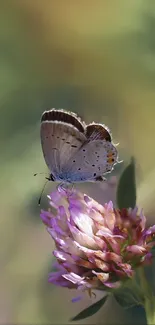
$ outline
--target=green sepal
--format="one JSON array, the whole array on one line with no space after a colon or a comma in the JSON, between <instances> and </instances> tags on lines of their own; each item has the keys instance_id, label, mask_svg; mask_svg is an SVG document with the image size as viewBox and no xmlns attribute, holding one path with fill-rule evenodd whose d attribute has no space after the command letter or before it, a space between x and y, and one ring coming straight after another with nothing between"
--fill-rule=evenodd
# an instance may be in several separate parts
<instances>
[{"instance_id":1,"label":"green sepal","mask_svg":"<svg viewBox=\"0 0 155 325\"><path fill-rule=\"evenodd\" d=\"M101 299L87 308L82 311L77 315L70 320L72 321L76 321L84 319L89 317L93 315L97 312L98 312L101 307L103 306L107 299L108 295L105 296Z\"/></svg>"}]
</instances>

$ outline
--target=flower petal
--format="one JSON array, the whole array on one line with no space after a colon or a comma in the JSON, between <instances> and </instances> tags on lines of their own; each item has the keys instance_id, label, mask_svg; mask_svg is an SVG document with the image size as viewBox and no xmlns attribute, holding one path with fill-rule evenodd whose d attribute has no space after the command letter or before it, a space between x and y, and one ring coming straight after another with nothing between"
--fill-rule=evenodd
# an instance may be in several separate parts
<instances>
[{"instance_id":1,"label":"flower petal","mask_svg":"<svg viewBox=\"0 0 155 325\"><path fill-rule=\"evenodd\" d=\"M72 226L72 225L68 223L68 225L73 237L75 240L76 241L81 245L95 249L99 248L98 247L94 239L89 236L86 234L80 231L74 226Z\"/></svg>"},{"instance_id":2,"label":"flower petal","mask_svg":"<svg viewBox=\"0 0 155 325\"><path fill-rule=\"evenodd\" d=\"M95 228L94 222L90 218L88 215L80 211L76 208L69 208L71 218L73 219L74 223L74 225L78 227L81 231L88 235L92 237L93 235L93 228Z\"/></svg>"},{"instance_id":3,"label":"flower petal","mask_svg":"<svg viewBox=\"0 0 155 325\"><path fill-rule=\"evenodd\" d=\"M101 214L104 214L105 212L105 208L100 204L96 201L89 197L88 195L84 194L84 200L89 208L93 209Z\"/></svg>"},{"instance_id":4,"label":"flower petal","mask_svg":"<svg viewBox=\"0 0 155 325\"><path fill-rule=\"evenodd\" d=\"M114 289L118 289L121 285L121 281L111 282L107 282L109 281L105 282L104 281L104 285L109 288Z\"/></svg>"},{"instance_id":5,"label":"flower petal","mask_svg":"<svg viewBox=\"0 0 155 325\"><path fill-rule=\"evenodd\" d=\"M100 272L92 271L92 273L96 275L99 280L103 283L105 283L109 278L109 274L108 273Z\"/></svg>"},{"instance_id":6,"label":"flower petal","mask_svg":"<svg viewBox=\"0 0 155 325\"><path fill-rule=\"evenodd\" d=\"M107 227L108 228L112 231L114 229L115 221L115 216L113 208L113 204L111 200L108 204L105 204L105 220Z\"/></svg>"},{"instance_id":7,"label":"flower petal","mask_svg":"<svg viewBox=\"0 0 155 325\"><path fill-rule=\"evenodd\" d=\"M133 245L129 246L125 249L129 252L133 252L132 253L137 255L141 255L146 252L146 249L144 247L136 245Z\"/></svg>"}]
</instances>

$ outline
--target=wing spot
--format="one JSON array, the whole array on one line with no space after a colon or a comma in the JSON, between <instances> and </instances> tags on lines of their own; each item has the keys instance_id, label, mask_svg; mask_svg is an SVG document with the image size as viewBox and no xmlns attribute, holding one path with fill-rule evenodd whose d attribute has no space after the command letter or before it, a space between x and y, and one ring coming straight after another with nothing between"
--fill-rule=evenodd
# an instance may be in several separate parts
<instances>
[{"instance_id":1,"label":"wing spot","mask_svg":"<svg viewBox=\"0 0 155 325\"><path fill-rule=\"evenodd\" d=\"M71 147L76 148L78 147L75 145L71 145Z\"/></svg>"},{"instance_id":2,"label":"wing spot","mask_svg":"<svg viewBox=\"0 0 155 325\"><path fill-rule=\"evenodd\" d=\"M108 160L107 160L109 164L113 163L114 162L114 158L108 158Z\"/></svg>"},{"instance_id":3,"label":"wing spot","mask_svg":"<svg viewBox=\"0 0 155 325\"><path fill-rule=\"evenodd\" d=\"M99 172L100 171L100 167L98 167Z\"/></svg>"},{"instance_id":4,"label":"wing spot","mask_svg":"<svg viewBox=\"0 0 155 325\"><path fill-rule=\"evenodd\" d=\"M100 158L99 154L97 157L98 158Z\"/></svg>"},{"instance_id":5,"label":"wing spot","mask_svg":"<svg viewBox=\"0 0 155 325\"><path fill-rule=\"evenodd\" d=\"M73 160L74 163L77 161Z\"/></svg>"},{"instance_id":6,"label":"wing spot","mask_svg":"<svg viewBox=\"0 0 155 325\"><path fill-rule=\"evenodd\" d=\"M62 138L63 141L65 141L65 138Z\"/></svg>"},{"instance_id":7,"label":"wing spot","mask_svg":"<svg viewBox=\"0 0 155 325\"><path fill-rule=\"evenodd\" d=\"M93 165L92 163L92 167L95 167L94 163Z\"/></svg>"},{"instance_id":8,"label":"wing spot","mask_svg":"<svg viewBox=\"0 0 155 325\"><path fill-rule=\"evenodd\" d=\"M68 141L66 141L66 144L70 144L70 142Z\"/></svg>"},{"instance_id":9,"label":"wing spot","mask_svg":"<svg viewBox=\"0 0 155 325\"><path fill-rule=\"evenodd\" d=\"M52 134L52 137L54 137L54 134Z\"/></svg>"},{"instance_id":10,"label":"wing spot","mask_svg":"<svg viewBox=\"0 0 155 325\"><path fill-rule=\"evenodd\" d=\"M83 149L83 153L84 152L87 150Z\"/></svg>"},{"instance_id":11,"label":"wing spot","mask_svg":"<svg viewBox=\"0 0 155 325\"><path fill-rule=\"evenodd\" d=\"M78 168L78 170L81 170L81 168Z\"/></svg>"},{"instance_id":12,"label":"wing spot","mask_svg":"<svg viewBox=\"0 0 155 325\"><path fill-rule=\"evenodd\" d=\"M57 140L58 139L61 137L57 136Z\"/></svg>"},{"instance_id":13,"label":"wing spot","mask_svg":"<svg viewBox=\"0 0 155 325\"><path fill-rule=\"evenodd\" d=\"M46 136L46 139L48 139L48 136Z\"/></svg>"},{"instance_id":14,"label":"wing spot","mask_svg":"<svg viewBox=\"0 0 155 325\"><path fill-rule=\"evenodd\" d=\"M96 175L96 173L94 173L94 178Z\"/></svg>"}]
</instances>

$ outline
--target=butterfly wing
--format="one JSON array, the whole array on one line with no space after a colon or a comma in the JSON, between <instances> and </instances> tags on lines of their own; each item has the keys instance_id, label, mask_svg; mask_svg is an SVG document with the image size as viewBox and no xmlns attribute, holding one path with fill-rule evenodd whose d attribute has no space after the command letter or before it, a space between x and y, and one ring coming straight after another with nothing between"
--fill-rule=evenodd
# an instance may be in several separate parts
<instances>
[{"instance_id":1,"label":"butterfly wing","mask_svg":"<svg viewBox=\"0 0 155 325\"><path fill-rule=\"evenodd\" d=\"M64 166L64 173L66 173L68 179L73 182L86 181L90 181L101 180L104 174L108 172L112 171L113 167L117 162L118 156L116 148L111 142L104 140L94 140L84 144L72 157L68 166Z\"/></svg>"},{"instance_id":2,"label":"butterfly wing","mask_svg":"<svg viewBox=\"0 0 155 325\"><path fill-rule=\"evenodd\" d=\"M60 110L52 110L43 113L42 117L41 126L41 141L43 153L46 163L52 174L58 181L62 173L63 166L66 166L68 162L76 153L86 140L84 132L85 125L77 118L75 114L71 114Z\"/></svg>"},{"instance_id":3,"label":"butterfly wing","mask_svg":"<svg viewBox=\"0 0 155 325\"><path fill-rule=\"evenodd\" d=\"M105 140L111 142L112 140L112 136L108 127L103 124L94 123L94 122L92 123L87 125L85 131L86 136L89 141L98 140Z\"/></svg>"}]
</instances>

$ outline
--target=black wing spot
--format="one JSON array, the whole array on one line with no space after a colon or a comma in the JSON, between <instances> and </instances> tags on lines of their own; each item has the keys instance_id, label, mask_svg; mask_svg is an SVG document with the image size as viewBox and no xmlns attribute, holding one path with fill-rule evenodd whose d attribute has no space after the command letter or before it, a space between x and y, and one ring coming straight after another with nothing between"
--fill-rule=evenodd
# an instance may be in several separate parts
<instances>
[{"instance_id":1,"label":"black wing spot","mask_svg":"<svg viewBox=\"0 0 155 325\"><path fill-rule=\"evenodd\" d=\"M46 139L48 139L48 136L46 136Z\"/></svg>"},{"instance_id":2,"label":"black wing spot","mask_svg":"<svg viewBox=\"0 0 155 325\"><path fill-rule=\"evenodd\" d=\"M94 173L94 178L96 175L96 173Z\"/></svg>"},{"instance_id":3,"label":"black wing spot","mask_svg":"<svg viewBox=\"0 0 155 325\"><path fill-rule=\"evenodd\" d=\"M83 152L87 151L85 150L87 149L83 149Z\"/></svg>"},{"instance_id":4,"label":"black wing spot","mask_svg":"<svg viewBox=\"0 0 155 325\"><path fill-rule=\"evenodd\" d=\"M95 167L94 163L92 166L93 167Z\"/></svg>"},{"instance_id":5,"label":"black wing spot","mask_svg":"<svg viewBox=\"0 0 155 325\"><path fill-rule=\"evenodd\" d=\"M70 142L68 141L66 141L66 144L70 144Z\"/></svg>"},{"instance_id":6,"label":"black wing spot","mask_svg":"<svg viewBox=\"0 0 155 325\"><path fill-rule=\"evenodd\" d=\"M97 157L98 158L100 158L99 154Z\"/></svg>"},{"instance_id":7,"label":"black wing spot","mask_svg":"<svg viewBox=\"0 0 155 325\"><path fill-rule=\"evenodd\" d=\"M73 160L74 163L77 161Z\"/></svg>"},{"instance_id":8,"label":"black wing spot","mask_svg":"<svg viewBox=\"0 0 155 325\"><path fill-rule=\"evenodd\" d=\"M100 167L98 167L99 172L100 171Z\"/></svg>"},{"instance_id":9,"label":"black wing spot","mask_svg":"<svg viewBox=\"0 0 155 325\"><path fill-rule=\"evenodd\" d=\"M57 140L58 139L61 137L57 136Z\"/></svg>"},{"instance_id":10,"label":"black wing spot","mask_svg":"<svg viewBox=\"0 0 155 325\"><path fill-rule=\"evenodd\" d=\"M65 138L62 138L63 141L65 141Z\"/></svg>"},{"instance_id":11,"label":"black wing spot","mask_svg":"<svg viewBox=\"0 0 155 325\"><path fill-rule=\"evenodd\" d=\"M81 170L81 168L78 168L78 170Z\"/></svg>"},{"instance_id":12,"label":"black wing spot","mask_svg":"<svg viewBox=\"0 0 155 325\"><path fill-rule=\"evenodd\" d=\"M71 147L76 148L78 147L75 145L71 145Z\"/></svg>"}]
</instances>

